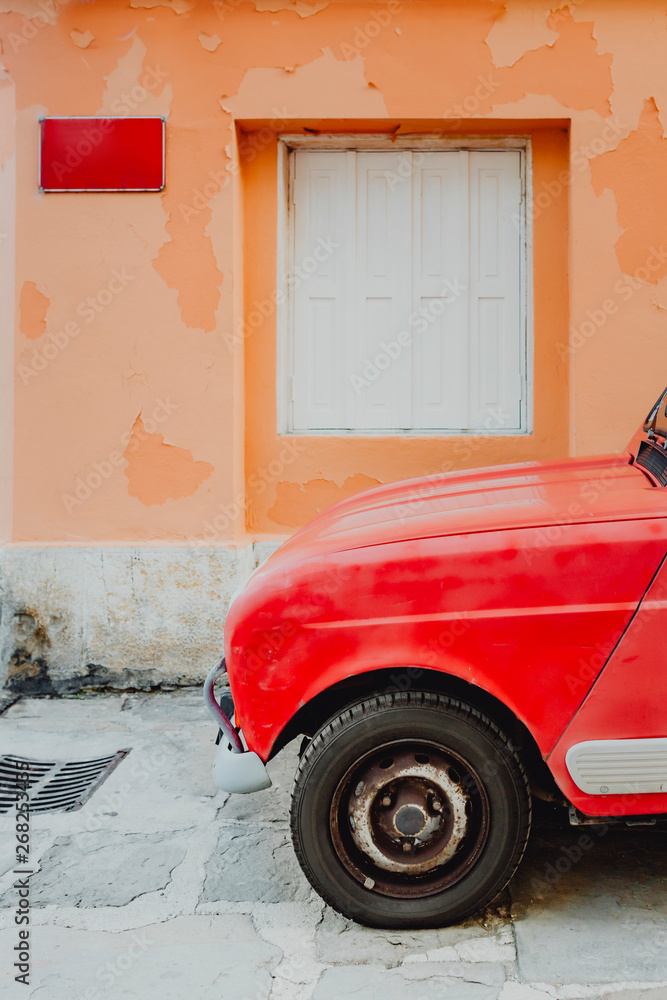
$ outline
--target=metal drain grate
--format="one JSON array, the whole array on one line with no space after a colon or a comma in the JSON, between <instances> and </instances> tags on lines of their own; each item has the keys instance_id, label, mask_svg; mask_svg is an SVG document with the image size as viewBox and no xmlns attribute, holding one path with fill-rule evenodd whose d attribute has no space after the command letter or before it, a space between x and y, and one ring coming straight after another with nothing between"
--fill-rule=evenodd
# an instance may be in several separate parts
<instances>
[{"instance_id":1,"label":"metal drain grate","mask_svg":"<svg viewBox=\"0 0 667 1000\"><path fill-rule=\"evenodd\" d=\"M0 813L8 812L16 802L19 782L28 782L31 812L61 811L73 811L79 809L104 781L125 756L130 752L129 748L105 757L80 761L39 761L11 755L0 756Z\"/></svg>"}]
</instances>

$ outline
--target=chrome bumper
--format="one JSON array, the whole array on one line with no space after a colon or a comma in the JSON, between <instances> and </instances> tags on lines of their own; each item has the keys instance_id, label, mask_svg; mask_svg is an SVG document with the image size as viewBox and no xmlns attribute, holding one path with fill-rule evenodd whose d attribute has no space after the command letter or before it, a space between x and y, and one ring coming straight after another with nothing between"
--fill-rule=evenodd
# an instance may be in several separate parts
<instances>
[{"instance_id":1,"label":"chrome bumper","mask_svg":"<svg viewBox=\"0 0 667 1000\"><path fill-rule=\"evenodd\" d=\"M204 701L222 733L222 737L217 748L213 768L213 778L216 785L227 792L250 793L271 787L271 780L261 759L255 752L246 750L239 734L216 700L214 693L214 685L219 676L227 671L224 656L218 665L213 667L206 678L203 689Z\"/></svg>"}]
</instances>

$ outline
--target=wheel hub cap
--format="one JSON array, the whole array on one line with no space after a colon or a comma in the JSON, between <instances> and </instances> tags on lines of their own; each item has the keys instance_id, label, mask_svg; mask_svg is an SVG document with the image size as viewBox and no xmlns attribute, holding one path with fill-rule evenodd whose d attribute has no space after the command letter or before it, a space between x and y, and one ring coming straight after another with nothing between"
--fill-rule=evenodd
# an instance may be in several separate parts
<instances>
[{"instance_id":1,"label":"wheel hub cap","mask_svg":"<svg viewBox=\"0 0 667 1000\"><path fill-rule=\"evenodd\" d=\"M358 774L348 805L349 830L356 847L379 868L390 872L416 874L428 872L452 859L465 837L468 827L468 797L463 787L460 775L439 753L419 753L406 749L396 751L383 758L370 761Z\"/></svg>"},{"instance_id":2,"label":"wheel hub cap","mask_svg":"<svg viewBox=\"0 0 667 1000\"><path fill-rule=\"evenodd\" d=\"M399 835L412 836L420 833L426 824L427 818L423 810L417 806L411 805L405 805L393 816L393 823Z\"/></svg>"}]
</instances>

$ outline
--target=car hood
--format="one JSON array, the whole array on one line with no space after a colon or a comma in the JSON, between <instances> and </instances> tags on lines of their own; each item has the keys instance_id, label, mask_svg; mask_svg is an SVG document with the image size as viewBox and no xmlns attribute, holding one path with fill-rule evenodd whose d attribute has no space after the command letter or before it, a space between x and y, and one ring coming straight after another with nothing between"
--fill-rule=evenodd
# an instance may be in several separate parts
<instances>
[{"instance_id":1,"label":"car hood","mask_svg":"<svg viewBox=\"0 0 667 1000\"><path fill-rule=\"evenodd\" d=\"M557 462L532 462L435 475L386 485L362 492L332 507L294 535L277 551L276 556L297 556L298 550L308 550L309 554L338 551L411 539L515 528L523 528L580 522L664 516L666 498L661 488L655 487L641 470L632 464L632 455L616 454Z\"/></svg>"}]
</instances>

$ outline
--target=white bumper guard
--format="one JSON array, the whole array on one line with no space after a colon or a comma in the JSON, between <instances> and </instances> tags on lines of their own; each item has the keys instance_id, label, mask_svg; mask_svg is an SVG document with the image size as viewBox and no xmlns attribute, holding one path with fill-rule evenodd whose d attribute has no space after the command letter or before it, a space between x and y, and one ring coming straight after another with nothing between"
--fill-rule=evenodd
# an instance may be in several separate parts
<instances>
[{"instance_id":1,"label":"white bumper guard","mask_svg":"<svg viewBox=\"0 0 667 1000\"><path fill-rule=\"evenodd\" d=\"M245 748L239 734L216 700L214 693L214 685L219 676L227 671L224 656L218 665L213 667L205 681L203 691L205 703L222 733L216 752L213 768L213 778L216 785L223 790L232 793L249 793L268 788L272 783L265 766L258 754Z\"/></svg>"}]
</instances>

